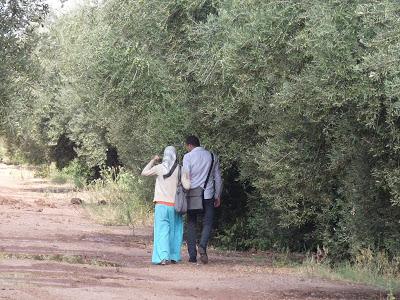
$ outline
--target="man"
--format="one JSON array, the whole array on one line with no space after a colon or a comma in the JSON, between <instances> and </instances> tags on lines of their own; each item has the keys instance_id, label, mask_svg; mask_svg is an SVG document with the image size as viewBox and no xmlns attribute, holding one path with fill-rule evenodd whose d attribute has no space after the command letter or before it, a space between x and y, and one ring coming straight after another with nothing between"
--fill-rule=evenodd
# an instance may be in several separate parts
<instances>
[{"instance_id":1,"label":"man","mask_svg":"<svg viewBox=\"0 0 400 300\"><path fill-rule=\"evenodd\" d=\"M201 187L204 191L204 196L202 201L203 207L202 211L188 209L187 239L189 258L189 262L197 263L196 236L196 231L197 217L200 213L203 213L202 231L198 249L200 256L201 263L208 264L207 247L208 241L210 236L213 224L214 212L215 208L219 207L221 202L220 198L222 186L220 167L218 157L200 146L200 140L195 136L189 136L186 140L186 148L188 152L183 159L183 168L189 173L191 184L191 188L190 192ZM209 177L207 182L208 173ZM207 183L204 189L206 181Z\"/></svg>"}]
</instances>

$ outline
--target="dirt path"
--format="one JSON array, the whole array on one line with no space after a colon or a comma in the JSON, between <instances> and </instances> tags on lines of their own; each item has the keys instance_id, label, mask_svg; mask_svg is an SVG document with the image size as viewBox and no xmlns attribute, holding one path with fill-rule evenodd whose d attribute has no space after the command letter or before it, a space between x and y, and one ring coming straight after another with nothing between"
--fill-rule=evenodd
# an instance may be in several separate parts
<instances>
[{"instance_id":1,"label":"dirt path","mask_svg":"<svg viewBox=\"0 0 400 300\"><path fill-rule=\"evenodd\" d=\"M129 228L98 225L87 218L83 209L70 204L70 199L73 195L72 189L66 185L56 185L42 179L34 178L31 172L21 168L0 164L0 299L191 299L195 298L202 299L386 299L386 294L376 289L364 286L312 278L296 273L292 270L275 268L266 260L255 259L248 255L235 254L225 255L216 251L210 253L210 263L206 265L193 265L186 262L187 256L183 248L185 261L181 264L165 266L154 266L150 264L151 246L151 229L136 230L134 236Z\"/></svg>"}]
</instances>

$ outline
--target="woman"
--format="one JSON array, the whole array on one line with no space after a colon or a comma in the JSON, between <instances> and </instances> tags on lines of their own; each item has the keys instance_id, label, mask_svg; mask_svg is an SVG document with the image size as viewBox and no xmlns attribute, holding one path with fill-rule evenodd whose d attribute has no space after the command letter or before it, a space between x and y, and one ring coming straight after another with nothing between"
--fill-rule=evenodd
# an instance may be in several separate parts
<instances>
[{"instance_id":1,"label":"woman","mask_svg":"<svg viewBox=\"0 0 400 300\"><path fill-rule=\"evenodd\" d=\"M175 212L174 204L178 181L178 173L181 168L177 162L176 148L169 146L164 149L164 155L161 164L155 164L161 159L156 155L146 166L142 171L142 175L147 176L157 176L155 186L154 199L155 205L154 228L154 241L152 257L152 263L157 264L165 265L170 262L175 263L181 260L181 248L183 237L183 223L182 216ZM182 173L181 179L184 189L190 189L190 181L187 173Z\"/></svg>"}]
</instances>

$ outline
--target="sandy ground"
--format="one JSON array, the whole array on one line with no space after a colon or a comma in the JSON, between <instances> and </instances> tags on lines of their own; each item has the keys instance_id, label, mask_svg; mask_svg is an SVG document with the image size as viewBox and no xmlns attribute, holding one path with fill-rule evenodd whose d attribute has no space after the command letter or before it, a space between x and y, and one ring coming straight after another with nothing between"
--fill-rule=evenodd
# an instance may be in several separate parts
<instances>
[{"instance_id":1,"label":"sandy ground","mask_svg":"<svg viewBox=\"0 0 400 300\"><path fill-rule=\"evenodd\" d=\"M32 172L22 168L0 164L0 299L195 299L386 299L386 294L378 289L366 286L309 277L287 268L275 268L268 259L257 259L250 254L226 253L214 250L209 253L210 264L206 265L188 264L185 246L183 249L184 261L176 265L156 266L150 264L151 248L151 228L136 229L134 234L128 227L99 225L90 220L81 206L71 205L70 200L75 194L69 185L55 185L46 180L33 177Z\"/></svg>"}]
</instances>

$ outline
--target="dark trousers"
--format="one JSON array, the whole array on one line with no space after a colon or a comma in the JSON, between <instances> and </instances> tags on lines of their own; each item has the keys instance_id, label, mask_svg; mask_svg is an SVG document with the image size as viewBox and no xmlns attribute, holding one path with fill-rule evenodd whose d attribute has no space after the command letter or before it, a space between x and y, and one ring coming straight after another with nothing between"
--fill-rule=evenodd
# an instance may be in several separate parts
<instances>
[{"instance_id":1,"label":"dark trousers","mask_svg":"<svg viewBox=\"0 0 400 300\"><path fill-rule=\"evenodd\" d=\"M203 212L193 211L188 210L187 218L188 222L187 231L187 241L189 257L192 259L196 259L197 255L196 242L197 233L196 235L197 219L198 215L203 215L203 219L202 226L201 236L199 245L205 249L207 248L208 241L210 237L213 224L214 214L214 199L203 199Z\"/></svg>"}]
</instances>

